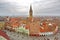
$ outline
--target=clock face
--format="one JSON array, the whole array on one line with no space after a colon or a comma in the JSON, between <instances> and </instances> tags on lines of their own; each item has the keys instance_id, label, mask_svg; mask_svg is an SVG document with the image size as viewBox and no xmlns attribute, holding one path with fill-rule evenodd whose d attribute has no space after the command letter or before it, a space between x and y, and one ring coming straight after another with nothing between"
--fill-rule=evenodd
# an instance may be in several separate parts
<instances>
[{"instance_id":1,"label":"clock face","mask_svg":"<svg viewBox=\"0 0 60 40\"><path fill-rule=\"evenodd\" d=\"M7 34L4 32L0 30L0 39L3 40L10 40Z\"/></svg>"}]
</instances>

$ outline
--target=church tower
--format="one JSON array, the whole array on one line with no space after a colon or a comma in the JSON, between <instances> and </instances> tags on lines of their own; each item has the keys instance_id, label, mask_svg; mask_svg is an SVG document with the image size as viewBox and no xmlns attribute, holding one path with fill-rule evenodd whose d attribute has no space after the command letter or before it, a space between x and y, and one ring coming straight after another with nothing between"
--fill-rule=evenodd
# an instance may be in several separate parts
<instances>
[{"instance_id":1,"label":"church tower","mask_svg":"<svg viewBox=\"0 0 60 40\"><path fill-rule=\"evenodd\" d=\"M31 23L33 20L33 13L32 6L30 4L29 15L28 19Z\"/></svg>"},{"instance_id":2,"label":"church tower","mask_svg":"<svg viewBox=\"0 0 60 40\"><path fill-rule=\"evenodd\" d=\"M33 13L32 6L30 5L29 16L31 19L33 17Z\"/></svg>"}]
</instances>

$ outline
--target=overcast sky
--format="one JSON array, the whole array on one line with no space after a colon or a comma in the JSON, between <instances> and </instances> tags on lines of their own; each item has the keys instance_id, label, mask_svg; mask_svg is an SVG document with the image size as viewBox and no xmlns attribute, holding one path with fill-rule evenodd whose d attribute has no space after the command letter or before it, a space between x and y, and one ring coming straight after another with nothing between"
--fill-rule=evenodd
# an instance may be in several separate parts
<instances>
[{"instance_id":1,"label":"overcast sky","mask_svg":"<svg viewBox=\"0 0 60 40\"><path fill-rule=\"evenodd\" d=\"M16 16L17 15L17 16L22 16L23 14L25 16L28 15L29 7L30 6L30 3L32 5L32 8L33 8L33 14L34 16L60 16L60 0L31 0L31 1L30 0L23 0L23 1L21 1L19 0L17 1L17 0L13 0L13 1L12 0L0 0L0 16ZM20 2L19 1L20 1Z\"/></svg>"}]
</instances>

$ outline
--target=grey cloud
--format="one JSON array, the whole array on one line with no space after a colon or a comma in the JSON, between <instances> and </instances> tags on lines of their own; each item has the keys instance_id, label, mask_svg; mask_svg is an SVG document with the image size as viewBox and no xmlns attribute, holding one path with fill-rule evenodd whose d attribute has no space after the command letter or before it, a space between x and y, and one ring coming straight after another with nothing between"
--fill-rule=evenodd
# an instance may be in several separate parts
<instances>
[{"instance_id":1,"label":"grey cloud","mask_svg":"<svg viewBox=\"0 0 60 40\"><path fill-rule=\"evenodd\" d=\"M4 16L8 16L17 15L21 15L19 16L23 15L27 15L27 10L25 9L29 9L28 8L21 6L17 5L13 3L0 3L0 17L1 15Z\"/></svg>"},{"instance_id":2,"label":"grey cloud","mask_svg":"<svg viewBox=\"0 0 60 40\"><path fill-rule=\"evenodd\" d=\"M52 2L48 3L49 0L48 1L46 1L42 4L38 3L35 5L33 5L37 7L34 7L34 11L35 15L37 15L40 16L38 15L43 16L60 16L60 0L55 0L57 1L53 0L52 1L50 0L50 1ZM46 4L46 2L47 2L47 3ZM44 5L44 3L45 3L45 4Z\"/></svg>"},{"instance_id":3,"label":"grey cloud","mask_svg":"<svg viewBox=\"0 0 60 40\"><path fill-rule=\"evenodd\" d=\"M60 0L43 0L39 1L36 1L32 4L33 8L33 12L36 17L36 15L39 16L60 16ZM4 15L2 16L6 15L4 16L8 15L11 16L16 15L20 16L24 15L28 15L29 7L30 6L23 6L16 4L18 3L12 2L7 2L6 0L4 1L5 0L0 0L0 15Z\"/></svg>"}]
</instances>

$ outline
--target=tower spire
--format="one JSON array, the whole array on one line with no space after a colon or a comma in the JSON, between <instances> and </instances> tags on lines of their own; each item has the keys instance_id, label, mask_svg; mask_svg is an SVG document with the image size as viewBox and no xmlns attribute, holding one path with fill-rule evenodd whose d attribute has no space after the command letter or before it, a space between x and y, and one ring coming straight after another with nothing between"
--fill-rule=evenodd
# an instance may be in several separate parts
<instances>
[{"instance_id":1,"label":"tower spire","mask_svg":"<svg viewBox=\"0 0 60 40\"><path fill-rule=\"evenodd\" d=\"M32 21L33 19L33 13L32 6L30 4L29 15L29 20Z\"/></svg>"},{"instance_id":2,"label":"tower spire","mask_svg":"<svg viewBox=\"0 0 60 40\"><path fill-rule=\"evenodd\" d=\"M33 13L32 6L30 5L29 16L31 19L33 17Z\"/></svg>"}]
</instances>

